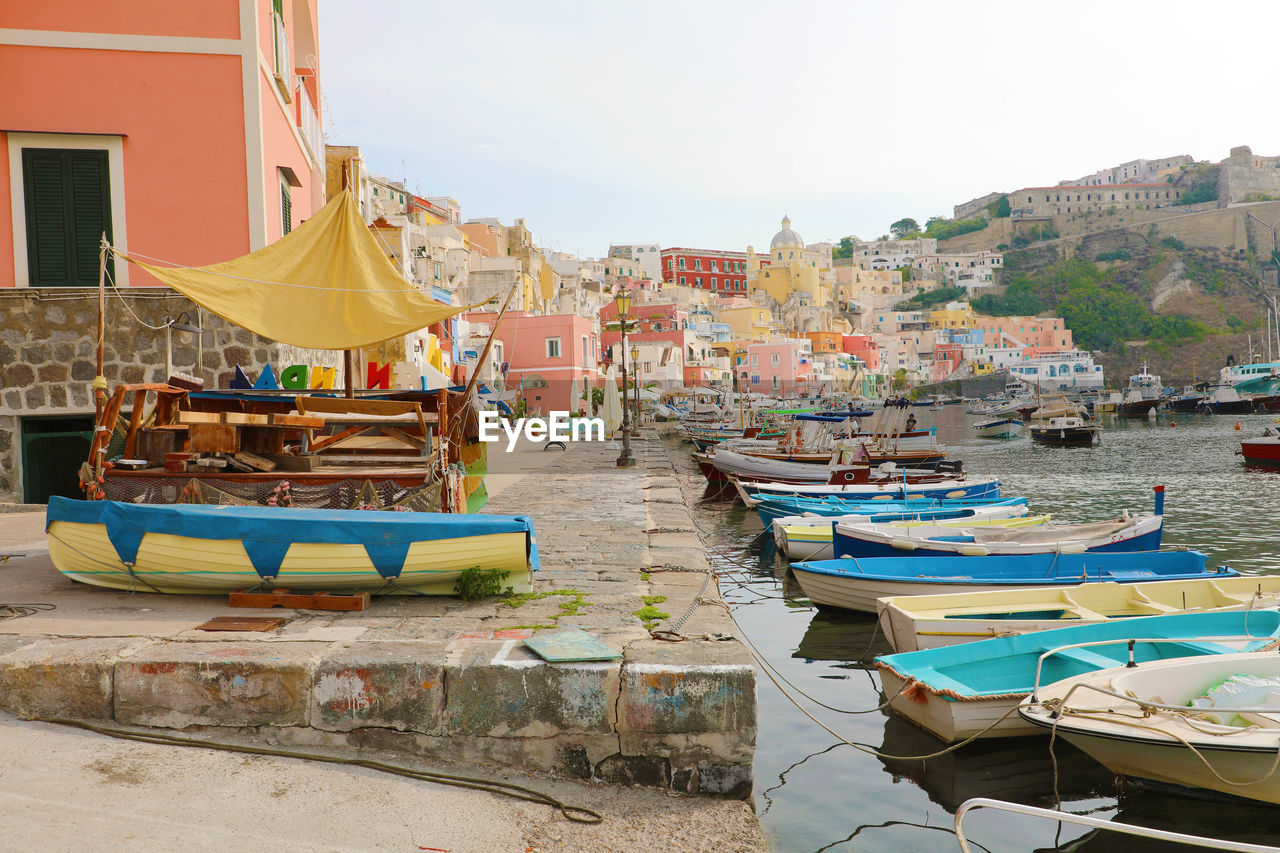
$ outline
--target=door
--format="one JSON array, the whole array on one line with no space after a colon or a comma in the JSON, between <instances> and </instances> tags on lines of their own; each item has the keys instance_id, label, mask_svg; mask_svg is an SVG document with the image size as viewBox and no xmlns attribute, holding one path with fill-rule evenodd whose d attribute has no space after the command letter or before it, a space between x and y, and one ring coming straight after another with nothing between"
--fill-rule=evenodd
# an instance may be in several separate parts
<instances>
[{"instance_id":1,"label":"door","mask_svg":"<svg viewBox=\"0 0 1280 853\"><path fill-rule=\"evenodd\" d=\"M93 432L93 416L86 415L48 418L22 418L21 423L21 443L24 503L45 504L51 495L82 499L83 493L79 485L79 468L88 458Z\"/></svg>"}]
</instances>

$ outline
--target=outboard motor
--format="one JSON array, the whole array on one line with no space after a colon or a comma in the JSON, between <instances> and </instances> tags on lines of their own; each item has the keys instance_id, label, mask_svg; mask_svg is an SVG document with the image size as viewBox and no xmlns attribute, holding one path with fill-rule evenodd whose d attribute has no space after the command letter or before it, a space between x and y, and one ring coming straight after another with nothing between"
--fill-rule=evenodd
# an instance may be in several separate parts
<instances>
[{"instance_id":1,"label":"outboard motor","mask_svg":"<svg viewBox=\"0 0 1280 853\"><path fill-rule=\"evenodd\" d=\"M934 470L938 473L957 474L961 473L963 462L962 460L944 460L937 463Z\"/></svg>"}]
</instances>

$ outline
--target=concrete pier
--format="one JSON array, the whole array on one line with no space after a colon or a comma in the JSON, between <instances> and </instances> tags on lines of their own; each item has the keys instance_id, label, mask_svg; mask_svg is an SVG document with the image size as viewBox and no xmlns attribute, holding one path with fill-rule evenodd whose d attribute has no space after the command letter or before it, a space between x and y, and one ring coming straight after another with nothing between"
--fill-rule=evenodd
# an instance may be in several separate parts
<instances>
[{"instance_id":1,"label":"concrete pier","mask_svg":"<svg viewBox=\"0 0 1280 853\"><path fill-rule=\"evenodd\" d=\"M511 768L538 775L734 798L749 796L756 729L755 668L706 575L705 554L661 443L651 431L637 443L638 468L616 469L617 446L582 442L564 451L524 446L508 459L497 444L490 450L495 489L486 511L532 516L543 564L530 595L468 603L452 597L382 597L361 613L230 609L224 596L173 596L119 592L73 583L51 568L37 517L0 514L0 553L27 551L0 568L7 602L51 602L57 609L0 622L0 710L28 717L70 717L186 731L209 730L283 744L397 752L479 768ZM622 653L620 662L547 664L523 647L523 638L567 628L581 628ZM284 615L287 624L268 632L204 632L194 626L218 615ZM649 629L671 625L694 606L675 643L651 638ZM508 476L522 454L539 464L531 472Z\"/></svg>"}]
</instances>

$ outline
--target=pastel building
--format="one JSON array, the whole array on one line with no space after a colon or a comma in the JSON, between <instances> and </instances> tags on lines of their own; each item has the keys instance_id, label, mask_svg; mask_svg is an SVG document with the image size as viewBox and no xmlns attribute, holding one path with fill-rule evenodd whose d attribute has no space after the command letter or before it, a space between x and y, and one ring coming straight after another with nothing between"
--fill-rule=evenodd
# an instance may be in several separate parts
<instances>
[{"instance_id":1,"label":"pastel building","mask_svg":"<svg viewBox=\"0 0 1280 853\"><path fill-rule=\"evenodd\" d=\"M586 406L579 398L586 383L595 386L599 383L597 366L601 356L599 338L592 319L575 314L537 315L522 311L508 311L496 329L494 348L498 353L496 360L505 381L505 389L517 391L516 399L525 401L530 413L546 414L552 411L570 411ZM491 330L497 319L497 313L477 312L466 315L468 322ZM574 392L571 400L571 382Z\"/></svg>"},{"instance_id":2,"label":"pastel building","mask_svg":"<svg viewBox=\"0 0 1280 853\"><path fill-rule=\"evenodd\" d=\"M163 5L66 0L56 3L8 3L0 32L0 79L6 80L0 145L9 162L0 174L0 246L0 286L37 287L98 286L98 244L104 231L113 246L174 263L196 266L238 257L272 243L324 204L325 154L321 129L316 0L214 0ZM110 263L109 270L119 285L157 285L153 277L124 263Z\"/></svg>"},{"instance_id":3,"label":"pastel building","mask_svg":"<svg viewBox=\"0 0 1280 853\"><path fill-rule=\"evenodd\" d=\"M994 346L1001 346L1011 343L1025 347L1037 347L1058 350L1070 350L1074 348L1071 331L1065 325L1065 321L1058 317L1040 317L1022 316L992 317L974 314L972 326L986 332L988 343Z\"/></svg>"},{"instance_id":4,"label":"pastel building","mask_svg":"<svg viewBox=\"0 0 1280 853\"><path fill-rule=\"evenodd\" d=\"M690 286L719 293L746 293L748 273L752 266L769 265L769 258L758 256L749 246L746 252L674 247L660 250L661 280L671 283Z\"/></svg>"},{"instance_id":5,"label":"pastel building","mask_svg":"<svg viewBox=\"0 0 1280 853\"><path fill-rule=\"evenodd\" d=\"M753 344L747 347L745 360L735 368L739 379L739 387L755 392L773 395L804 393L817 390L811 343L808 339L787 339L778 342Z\"/></svg>"}]
</instances>

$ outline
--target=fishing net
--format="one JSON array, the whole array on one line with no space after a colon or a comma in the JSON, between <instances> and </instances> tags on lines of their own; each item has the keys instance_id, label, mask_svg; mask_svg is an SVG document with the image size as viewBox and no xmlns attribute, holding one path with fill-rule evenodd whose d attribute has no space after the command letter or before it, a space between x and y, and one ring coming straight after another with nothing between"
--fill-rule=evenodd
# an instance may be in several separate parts
<instances>
[{"instance_id":1,"label":"fishing net","mask_svg":"<svg viewBox=\"0 0 1280 853\"><path fill-rule=\"evenodd\" d=\"M104 499L139 504L219 504L273 506L308 508L441 512L439 477L433 473L426 481L409 485L391 479L349 478L318 484L306 484L283 475L279 480L240 481L227 478L207 477L195 478L156 476L113 477L108 472L101 485Z\"/></svg>"}]
</instances>

